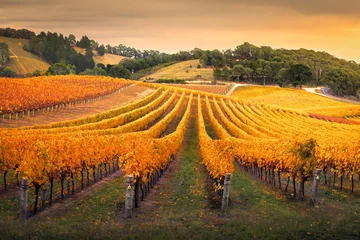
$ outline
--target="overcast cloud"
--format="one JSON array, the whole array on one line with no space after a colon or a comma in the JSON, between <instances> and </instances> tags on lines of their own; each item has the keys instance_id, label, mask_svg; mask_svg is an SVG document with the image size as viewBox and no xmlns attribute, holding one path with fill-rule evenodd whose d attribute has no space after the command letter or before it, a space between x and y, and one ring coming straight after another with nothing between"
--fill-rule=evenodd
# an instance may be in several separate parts
<instances>
[{"instance_id":1,"label":"overcast cloud","mask_svg":"<svg viewBox=\"0 0 360 240\"><path fill-rule=\"evenodd\" d=\"M46 31L53 31L60 32L66 35L73 33L79 38L84 34L102 43L116 45L120 43L141 49L157 49L168 52L174 52L185 49L191 49L195 47L224 49L233 48L246 41L259 45L269 45L274 47L295 48L305 47L317 50L325 50L337 56L360 61L359 45L358 41L360 34L360 1L352 0L266 0L204 0L196 1L186 0L182 1L128 0L104 0L100 1L86 0L0 0L0 27L26 28L35 32Z\"/></svg>"}]
</instances>

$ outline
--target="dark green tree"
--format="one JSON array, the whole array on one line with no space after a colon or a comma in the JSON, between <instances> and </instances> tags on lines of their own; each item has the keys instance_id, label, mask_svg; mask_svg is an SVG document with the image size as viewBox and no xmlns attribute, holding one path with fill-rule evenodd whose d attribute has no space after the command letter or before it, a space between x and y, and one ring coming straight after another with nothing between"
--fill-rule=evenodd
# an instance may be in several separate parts
<instances>
[{"instance_id":1,"label":"dark green tree","mask_svg":"<svg viewBox=\"0 0 360 240\"><path fill-rule=\"evenodd\" d=\"M91 44L91 40L86 36L83 36L80 41L77 42L76 45L81 48L89 48Z\"/></svg>"},{"instance_id":2,"label":"dark green tree","mask_svg":"<svg viewBox=\"0 0 360 240\"><path fill-rule=\"evenodd\" d=\"M76 43L76 39L75 35L71 34L68 36L68 39L71 45L77 44Z\"/></svg>"},{"instance_id":3,"label":"dark green tree","mask_svg":"<svg viewBox=\"0 0 360 240\"><path fill-rule=\"evenodd\" d=\"M309 67L303 64L294 64L296 65L291 65L288 71L288 75L289 79L294 86L295 88L298 84L302 89L302 85L310 81L312 76L312 75L311 71Z\"/></svg>"},{"instance_id":4,"label":"dark green tree","mask_svg":"<svg viewBox=\"0 0 360 240\"><path fill-rule=\"evenodd\" d=\"M103 56L105 53L105 49L104 45L101 45L96 49L98 54L101 56Z\"/></svg>"},{"instance_id":5,"label":"dark green tree","mask_svg":"<svg viewBox=\"0 0 360 240\"><path fill-rule=\"evenodd\" d=\"M76 70L75 66L71 65L68 65L64 63L56 63L49 67L48 72L52 75L64 75L75 74Z\"/></svg>"},{"instance_id":6,"label":"dark green tree","mask_svg":"<svg viewBox=\"0 0 360 240\"><path fill-rule=\"evenodd\" d=\"M129 70L124 67L120 64L116 65L112 67L111 67L110 71L110 75L113 77L119 78L123 78L127 79L130 78L130 74L131 74Z\"/></svg>"},{"instance_id":7,"label":"dark green tree","mask_svg":"<svg viewBox=\"0 0 360 240\"><path fill-rule=\"evenodd\" d=\"M231 75L232 80L238 81L245 80L247 78L248 74L248 72L246 70L241 64L238 64L236 65L232 68Z\"/></svg>"},{"instance_id":8,"label":"dark green tree","mask_svg":"<svg viewBox=\"0 0 360 240\"><path fill-rule=\"evenodd\" d=\"M0 77L7 77L11 78L16 77L16 72L15 72L11 69L7 67L3 68L0 68Z\"/></svg>"},{"instance_id":9,"label":"dark green tree","mask_svg":"<svg viewBox=\"0 0 360 240\"><path fill-rule=\"evenodd\" d=\"M10 60L10 56L8 46L6 43L0 43L0 69L4 67L9 61Z\"/></svg>"},{"instance_id":10,"label":"dark green tree","mask_svg":"<svg viewBox=\"0 0 360 240\"><path fill-rule=\"evenodd\" d=\"M331 89L333 93L339 96L356 96L356 93L360 87L360 79L359 81L360 76L356 72L336 67L329 70L324 76L322 81L325 84Z\"/></svg>"}]
</instances>

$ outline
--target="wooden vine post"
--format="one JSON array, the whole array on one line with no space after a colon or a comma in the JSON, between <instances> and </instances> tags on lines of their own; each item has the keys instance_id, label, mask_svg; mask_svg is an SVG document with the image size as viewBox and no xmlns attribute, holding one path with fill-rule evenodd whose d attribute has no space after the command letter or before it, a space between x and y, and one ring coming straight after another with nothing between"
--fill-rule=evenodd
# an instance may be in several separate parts
<instances>
[{"instance_id":1,"label":"wooden vine post","mask_svg":"<svg viewBox=\"0 0 360 240\"><path fill-rule=\"evenodd\" d=\"M20 220L22 221L26 220L27 214L27 207L28 189L29 187L28 182L28 178L23 177L21 187L20 205Z\"/></svg>"},{"instance_id":2,"label":"wooden vine post","mask_svg":"<svg viewBox=\"0 0 360 240\"><path fill-rule=\"evenodd\" d=\"M226 173L225 175L224 184L224 189L222 199L222 203L221 208L222 210L226 210L228 208L230 192L230 178L231 174L230 173Z\"/></svg>"},{"instance_id":3,"label":"wooden vine post","mask_svg":"<svg viewBox=\"0 0 360 240\"><path fill-rule=\"evenodd\" d=\"M134 178L132 175L128 175L126 178L126 191L125 206L124 217L125 219L134 217L133 216L134 200Z\"/></svg>"},{"instance_id":4,"label":"wooden vine post","mask_svg":"<svg viewBox=\"0 0 360 240\"><path fill-rule=\"evenodd\" d=\"M318 187L320 180L320 175L321 169L316 169L313 179L312 192L311 203L314 204L316 203L316 196L318 188Z\"/></svg>"}]
</instances>

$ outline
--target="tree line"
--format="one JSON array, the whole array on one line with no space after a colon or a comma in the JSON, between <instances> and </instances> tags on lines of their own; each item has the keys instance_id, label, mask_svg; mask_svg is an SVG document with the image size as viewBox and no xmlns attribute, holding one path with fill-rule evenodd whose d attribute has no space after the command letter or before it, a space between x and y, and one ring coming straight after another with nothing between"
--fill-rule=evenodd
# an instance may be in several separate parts
<instances>
[{"instance_id":1,"label":"tree line","mask_svg":"<svg viewBox=\"0 0 360 240\"><path fill-rule=\"evenodd\" d=\"M360 97L360 65L353 61L349 61L337 58L325 52L303 49L296 50L276 49L266 46L257 47L249 43L245 43L238 46L233 50L229 49L221 52L218 50L206 51L202 51L200 61L203 66L210 66L214 67L214 78L224 80L246 81L255 82L260 84L269 83L276 83L283 87L290 85L301 87L304 83L315 85L326 85L330 87L334 94L341 96L356 96Z\"/></svg>"},{"instance_id":2,"label":"tree line","mask_svg":"<svg viewBox=\"0 0 360 240\"><path fill-rule=\"evenodd\" d=\"M8 47L9 46L5 43L1 43L0 41L0 77L15 77L16 75L16 73L14 71L7 67L6 66L10 59L10 55Z\"/></svg>"},{"instance_id":3,"label":"tree line","mask_svg":"<svg viewBox=\"0 0 360 240\"><path fill-rule=\"evenodd\" d=\"M79 41L73 34L64 37L61 33L42 32L38 35L26 29L15 30L17 29L0 29L0 36L29 39L29 44L24 46L24 49L40 57L53 65L46 74L68 74L109 75L115 77L131 78L137 74L131 74L162 64L167 64L194 59L199 59L203 67L213 67L214 78L219 80L246 81L261 84L277 84L283 87L291 85L302 87L303 84L326 85L330 87L334 94L341 96L360 96L360 65L353 61L348 61L337 58L325 52L303 49L294 50L280 49L273 49L267 45L259 47L246 42L233 49L221 50L203 50L198 48L188 51L180 51L174 54L163 53L156 50L141 50L119 44L119 46L101 45L96 41L83 35ZM107 53L128 57L115 65L95 64L93 57L93 50L100 55ZM74 46L86 49L85 55L75 52Z\"/></svg>"}]
</instances>

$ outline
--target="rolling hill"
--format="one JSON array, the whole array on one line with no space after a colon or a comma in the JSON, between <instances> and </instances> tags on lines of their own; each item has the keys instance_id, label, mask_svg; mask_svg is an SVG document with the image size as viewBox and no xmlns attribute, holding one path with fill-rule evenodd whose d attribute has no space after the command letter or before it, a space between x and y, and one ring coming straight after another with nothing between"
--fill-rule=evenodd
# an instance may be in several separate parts
<instances>
[{"instance_id":1,"label":"rolling hill","mask_svg":"<svg viewBox=\"0 0 360 240\"><path fill-rule=\"evenodd\" d=\"M27 73L32 73L37 70L47 70L50 65L46 62L38 57L28 52L23 49L24 44L27 44L28 40L22 39L16 39L12 38L0 37L0 42L4 42L9 45L10 57L10 62L6 65L20 75L24 75Z\"/></svg>"},{"instance_id":2,"label":"rolling hill","mask_svg":"<svg viewBox=\"0 0 360 240\"><path fill-rule=\"evenodd\" d=\"M238 100L246 100L261 103L275 105L279 107L301 110L310 113L322 114L322 115L338 117L343 117L360 116L360 104L353 104L339 101L307 92L304 90L289 88L282 88L274 86L269 86L265 87L261 86L243 86L236 89L231 96Z\"/></svg>"},{"instance_id":3,"label":"rolling hill","mask_svg":"<svg viewBox=\"0 0 360 240\"><path fill-rule=\"evenodd\" d=\"M154 73L147 76L142 79L144 79L148 78L157 79L176 79L195 80L196 76L200 75L202 80L209 80L209 81L213 80L213 72L212 68L199 68L199 70L196 66L200 64L199 60L195 59L197 60L190 60L177 63L160 69Z\"/></svg>"},{"instance_id":4,"label":"rolling hill","mask_svg":"<svg viewBox=\"0 0 360 240\"><path fill-rule=\"evenodd\" d=\"M93 59L97 65L97 63L103 63L104 65L111 64L113 65L117 64L122 60L126 58L126 57L121 56L113 54L105 53L104 56L100 56L96 51L93 51L94 57L93 55ZM85 55L85 53L86 49L77 47L74 47L74 48L77 52Z\"/></svg>"}]
</instances>

